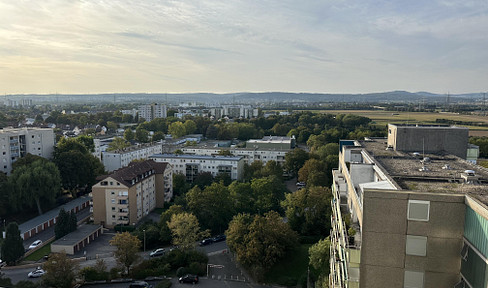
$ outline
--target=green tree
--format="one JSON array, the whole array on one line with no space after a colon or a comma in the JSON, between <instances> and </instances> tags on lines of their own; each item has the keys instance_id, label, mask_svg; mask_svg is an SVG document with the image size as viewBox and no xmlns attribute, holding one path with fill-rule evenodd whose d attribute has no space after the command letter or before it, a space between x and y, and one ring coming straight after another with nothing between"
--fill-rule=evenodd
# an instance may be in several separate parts
<instances>
[{"instance_id":1,"label":"green tree","mask_svg":"<svg viewBox=\"0 0 488 288\"><path fill-rule=\"evenodd\" d=\"M93 186L96 182L96 177L104 173L104 167L98 158L89 153L82 154L80 151L74 150L69 151L57 154L57 156L54 160L60 172L63 186L66 189L74 189L87 186Z\"/></svg>"},{"instance_id":2,"label":"green tree","mask_svg":"<svg viewBox=\"0 0 488 288\"><path fill-rule=\"evenodd\" d=\"M302 182L306 182L308 186L330 186L330 172L325 161L321 161L313 158L306 161L304 165L299 171L298 176L298 180Z\"/></svg>"},{"instance_id":3,"label":"green tree","mask_svg":"<svg viewBox=\"0 0 488 288\"><path fill-rule=\"evenodd\" d=\"M190 134L194 133L197 127L196 123L192 120L186 120L183 125L184 125L185 131L186 134Z\"/></svg>"},{"instance_id":4,"label":"green tree","mask_svg":"<svg viewBox=\"0 0 488 288\"><path fill-rule=\"evenodd\" d=\"M234 217L230 223L229 228L226 232L227 238L227 243L230 249L235 252L238 261L250 269L259 278L265 272L286 255L286 253L295 247L298 243L298 235L283 220L276 211L271 211L262 216L258 215L252 216L240 214Z\"/></svg>"},{"instance_id":5,"label":"green tree","mask_svg":"<svg viewBox=\"0 0 488 288\"><path fill-rule=\"evenodd\" d=\"M136 128L135 139L140 142L145 143L149 142L149 132L145 129L139 127L141 126L139 126Z\"/></svg>"},{"instance_id":6,"label":"green tree","mask_svg":"<svg viewBox=\"0 0 488 288\"><path fill-rule=\"evenodd\" d=\"M124 135L124 139L127 141L131 141L135 139L135 135L131 128L127 128L126 130L125 128Z\"/></svg>"},{"instance_id":7,"label":"green tree","mask_svg":"<svg viewBox=\"0 0 488 288\"><path fill-rule=\"evenodd\" d=\"M109 143L107 150L107 151L111 151L120 150L127 147L130 147L130 143L126 141L122 138L118 137L114 137L113 141Z\"/></svg>"},{"instance_id":8,"label":"green tree","mask_svg":"<svg viewBox=\"0 0 488 288\"><path fill-rule=\"evenodd\" d=\"M58 214L58 217L56 221L54 231L55 229L55 239L59 239L68 234L70 229L69 225L70 223L69 214L63 209L65 208L61 208Z\"/></svg>"},{"instance_id":9,"label":"green tree","mask_svg":"<svg viewBox=\"0 0 488 288\"><path fill-rule=\"evenodd\" d=\"M157 141L164 140L165 138L165 137L164 133L160 131L156 131L153 136L152 139L152 141Z\"/></svg>"},{"instance_id":10,"label":"green tree","mask_svg":"<svg viewBox=\"0 0 488 288\"><path fill-rule=\"evenodd\" d=\"M263 168L262 171L263 176L270 176L274 175L275 176L279 179L282 179L283 173L283 169L280 164L273 160L269 160Z\"/></svg>"},{"instance_id":11,"label":"green tree","mask_svg":"<svg viewBox=\"0 0 488 288\"><path fill-rule=\"evenodd\" d=\"M41 160L39 159L46 160L43 157L35 155L29 153L24 157L22 157L15 161L12 165L12 170L14 170L19 167L22 166L30 165L31 164L37 160Z\"/></svg>"},{"instance_id":12,"label":"green tree","mask_svg":"<svg viewBox=\"0 0 488 288\"><path fill-rule=\"evenodd\" d=\"M234 209L236 213L251 213L255 211L254 206L253 191L250 183L244 183L235 181L230 184L228 188L230 192L231 198L233 202Z\"/></svg>"},{"instance_id":13,"label":"green tree","mask_svg":"<svg viewBox=\"0 0 488 288\"><path fill-rule=\"evenodd\" d=\"M327 283L327 279L329 272L330 247L331 243L329 237L321 240L313 245L309 249L309 263L315 270L320 272L318 283ZM329 287L327 286L321 285L318 287Z\"/></svg>"},{"instance_id":14,"label":"green tree","mask_svg":"<svg viewBox=\"0 0 488 288\"><path fill-rule=\"evenodd\" d=\"M127 232L117 233L109 242L111 246L116 246L116 251L115 249L114 255L118 263L125 268L127 275L131 274L130 273L130 267L138 260L140 256L139 256L138 252L141 246L141 241L136 237Z\"/></svg>"},{"instance_id":15,"label":"green tree","mask_svg":"<svg viewBox=\"0 0 488 288\"><path fill-rule=\"evenodd\" d=\"M202 172L197 175L193 182L193 185L197 185L200 189L204 189L206 186L210 186L214 180L211 172Z\"/></svg>"},{"instance_id":16,"label":"green tree","mask_svg":"<svg viewBox=\"0 0 488 288\"><path fill-rule=\"evenodd\" d=\"M59 195L61 187L61 180L59 171L55 164L43 159L44 160L39 159L28 165L22 166L15 170L10 177L11 182L15 187L15 198L11 200L11 204L20 207L24 205L31 207L36 205L40 216L42 213L41 202L45 202L51 205L55 202L56 197Z\"/></svg>"},{"instance_id":17,"label":"green tree","mask_svg":"<svg viewBox=\"0 0 488 288\"><path fill-rule=\"evenodd\" d=\"M331 210L330 203L332 196L330 189L328 188L318 186L314 186L307 189L301 189L293 193L287 194L285 199L281 204L285 211L290 227L302 235L318 235L323 236L328 235L330 228L330 220Z\"/></svg>"},{"instance_id":18,"label":"green tree","mask_svg":"<svg viewBox=\"0 0 488 288\"><path fill-rule=\"evenodd\" d=\"M190 210L198 219L202 224L203 228L207 228L216 233L220 233L225 230L234 213L232 202L228 188L221 183L217 183L213 182L210 186L206 186L204 190L200 189L197 185L187 192L186 197L187 203Z\"/></svg>"},{"instance_id":19,"label":"green tree","mask_svg":"<svg viewBox=\"0 0 488 288\"><path fill-rule=\"evenodd\" d=\"M176 138L178 138L184 136L186 133L186 129L183 123L178 121L171 123L168 127L168 133L172 135L173 139Z\"/></svg>"},{"instance_id":20,"label":"green tree","mask_svg":"<svg viewBox=\"0 0 488 288\"><path fill-rule=\"evenodd\" d=\"M186 176L180 173L174 173L173 176L173 192L175 196L179 196L183 195L191 188L190 184L186 182Z\"/></svg>"},{"instance_id":21,"label":"green tree","mask_svg":"<svg viewBox=\"0 0 488 288\"><path fill-rule=\"evenodd\" d=\"M180 250L186 251L191 250L195 248L195 244L198 240L210 235L208 231L200 231L200 226L197 218L193 214L184 212L183 213L173 214L170 221L167 224L172 233L173 239L173 244L179 246Z\"/></svg>"},{"instance_id":22,"label":"green tree","mask_svg":"<svg viewBox=\"0 0 488 288\"><path fill-rule=\"evenodd\" d=\"M93 137L85 135L82 135L77 137L76 136L75 140L82 144L87 148L88 152L95 152L95 146L94 142Z\"/></svg>"},{"instance_id":23,"label":"green tree","mask_svg":"<svg viewBox=\"0 0 488 288\"><path fill-rule=\"evenodd\" d=\"M172 215L179 214L184 212L183 207L179 205L173 205L169 207L169 209L165 211L161 214L159 223L160 229L160 238L161 242L169 244L171 242L172 238L171 231L168 226L167 224L171 219Z\"/></svg>"},{"instance_id":24,"label":"green tree","mask_svg":"<svg viewBox=\"0 0 488 288\"><path fill-rule=\"evenodd\" d=\"M285 165L284 163L285 169L286 169L291 172L296 176L298 175L298 172L304 164L309 158L309 156L307 152L301 149L297 148L295 148L295 149L285 154Z\"/></svg>"},{"instance_id":25,"label":"green tree","mask_svg":"<svg viewBox=\"0 0 488 288\"><path fill-rule=\"evenodd\" d=\"M10 222L6 228L6 235L2 247L1 245L2 251L2 260L9 264L9 265L14 264L23 256L25 251L23 245L23 241L20 235L20 231L16 222Z\"/></svg>"},{"instance_id":26,"label":"green tree","mask_svg":"<svg viewBox=\"0 0 488 288\"><path fill-rule=\"evenodd\" d=\"M49 258L44 264L43 267L46 272L42 277L45 284L50 287L65 288L71 288L75 279L77 267L71 259L67 257L65 253L53 253Z\"/></svg>"},{"instance_id":27,"label":"green tree","mask_svg":"<svg viewBox=\"0 0 488 288\"><path fill-rule=\"evenodd\" d=\"M266 177L251 180L251 187L253 191L253 197L255 200L255 209L261 214L271 210L279 211L281 207L280 208L280 203L284 198L284 192L286 191L286 187L280 179L275 176L270 176Z\"/></svg>"},{"instance_id":28,"label":"green tree","mask_svg":"<svg viewBox=\"0 0 488 288\"><path fill-rule=\"evenodd\" d=\"M78 221L76 214L74 211L71 211L69 215L69 227L68 225L69 230L68 230L70 233L75 231L77 229L77 225Z\"/></svg>"}]
</instances>

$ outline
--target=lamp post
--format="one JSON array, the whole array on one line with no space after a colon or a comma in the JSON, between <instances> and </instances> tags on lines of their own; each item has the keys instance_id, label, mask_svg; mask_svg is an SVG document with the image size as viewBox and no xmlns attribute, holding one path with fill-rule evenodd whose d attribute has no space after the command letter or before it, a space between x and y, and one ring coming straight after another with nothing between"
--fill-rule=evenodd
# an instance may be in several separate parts
<instances>
[{"instance_id":1,"label":"lamp post","mask_svg":"<svg viewBox=\"0 0 488 288\"><path fill-rule=\"evenodd\" d=\"M143 229L144 237L144 253L146 250L146 233L145 229Z\"/></svg>"}]
</instances>

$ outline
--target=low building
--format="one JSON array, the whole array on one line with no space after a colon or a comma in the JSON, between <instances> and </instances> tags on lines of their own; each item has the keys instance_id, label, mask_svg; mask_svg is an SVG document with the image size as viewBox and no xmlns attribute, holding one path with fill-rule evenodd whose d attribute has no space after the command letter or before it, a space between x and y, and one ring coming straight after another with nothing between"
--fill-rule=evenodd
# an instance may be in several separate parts
<instances>
[{"instance_id":1,"label":"low building","mask_svg":"<svg viewBox=\"0 0 488 288\"><path fill-rule=\"evenodd\" d=\"M80 226L74 231L55 241L51 245L51 252L56 253L64 252L69 255L73 255L84 248L101 235L103 234L103 226L99 225L90 225L86 224Z\"/></svg>"},{"instance_id":2,"label":"low building","mask_svg":"<svg viewBox=\"0 0 488 288\"><path fill-rule=\"evenodd\" d=\"M106 171L110 172L128 166L132 161L139 160L148 160L150 155L162 153L162 143L154 143L140 144L122 149L113 151L106 151L102 152L103 164Z\"/></svg>"},{"instance_id":3,"label":"low building","mask_svg":"<svg viewBox=\"0 0 488 288\"><path fill-rule=\"evenodd\" d=\"M251 139L246 142L246 148L255 148L262 149L260 148L277 149L291 149L295 148L296 142L295 138L294 136L290 137L282 136L266 136L261 139Z\"/></svg>"},{"instance_id":4,"label":"low building","mask_svg":"<svg viewBox=\"0 0 488 288\"><path fill-rule=\"evenodd\" d=\"M82 196L61 206L51 210L43 214L25 222L19 225L19 229L23 240L26 240L33 237L37 234L55 225L60 210L63 209L68 213L73 212L77 214L78 222L84 218L89 217L90 214L88 209L90 205L91 197Z\"/></svg>"},{"instance_id":5,"label":"low building","mask_svg":"<svg viewBox=\"0 0 488 288\"><path fill-rule=\"evenodd\" d=\"M150 212L156 208L162 208L165 202L171 198L173 192L172 181L172 167L167 163L162 163L151 160L147 160L142 162L133 162L128 166L115 171L111 174L97 178L98 182L92 187L93 207L93 214L94 222L110 228L120 224L135 224Z\"/></svg>"},{"instance_id":6,"label":"low building","mask_svg":"<svg viewBox=\"0 0 488 288\"><path fill-rule=\"evenodd\" d=\"M225 173L229 175L232 180L242 180L244 171L244 161L243 157L237 156L216 156L198 155L176 154L158 154L150 156L150 158L157 162L166 162L172 165L174 173L179 173L185 175L188 182L192 182L201 172L210 172L214 177L221 173Z\"/></svg>"}]
</instances>

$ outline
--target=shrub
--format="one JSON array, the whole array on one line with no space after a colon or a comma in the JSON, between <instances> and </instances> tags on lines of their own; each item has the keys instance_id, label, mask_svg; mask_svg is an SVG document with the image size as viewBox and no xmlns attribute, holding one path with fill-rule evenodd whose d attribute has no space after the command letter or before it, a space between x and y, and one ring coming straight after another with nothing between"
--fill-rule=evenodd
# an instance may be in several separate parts
<instances>
[{"instance_id":1,"label":"shrub","mask_svg":"<svg viewBox=\"0 0 488 288\"><path fill-rule=\"evenodd\" d=\"M121 270L119 268L113 267L115 268L110 269L110 279L118 279L120 276Z\"/></svg>"},{"instance_id":2,"label":"shrub","mask_svg":"<svg viewBox=\"0 0 488 288\"><path fill-rule=\"evenodd\" d=\"M206 271L206 265L203 263L197 262L194 262L190 263L188 271L190 272L188 273L195 274L201 276L205 275Z\"/></svg>"},{"instance_id":3,"label":"shrub","mask_svg":"<svg viewBox=\"0 0 488 288\"><path fill-rule=\"evenodd\" d=\"M179 277L186 275L188 273L186 268L184 267L179 267L176 272L176 276Z\"/></svg>"},{"instance_id":4,"label":"shrub","mask_svg":"<svg viewBox=\"0 0 488 288\"><path fill-rule=\"evenodd\" d=\"M172 285L171 281L167 279L163 279L162 281L157 284L155 288L170 288Z\"/></svg>"},{"instance_id":5,"label":"shrub","mask_svg":"<svg viewBox=\"0 0 488 288\"><path fill-rule=\"evenodd\" d=\"M118 232L133 232L135 229L135 227L133 226L120 225L116 225L114 228L115 231Z\"/></svg>"}]
</instances>

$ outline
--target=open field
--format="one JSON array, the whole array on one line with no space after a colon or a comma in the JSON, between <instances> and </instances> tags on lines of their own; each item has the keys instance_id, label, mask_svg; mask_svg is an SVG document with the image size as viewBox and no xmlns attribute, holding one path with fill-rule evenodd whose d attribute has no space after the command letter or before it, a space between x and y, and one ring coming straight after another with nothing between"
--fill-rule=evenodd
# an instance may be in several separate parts
<instances>
[{"instance_id":1,"label":"open field","mask_svg":"<svg viewBox=\"0 0 488 288\"><path fill-rule=\"evenodd\" d=\"M446 119L455 121L472 122L482 123L488 126L488 117L476 115L468 115L452 113L439 113L417 112L397 112L378 110L321 110L320 113L339 114L352 114L367 117L372 119L374 125L386 127L387 123L400 124L443 124L441 123L436 123L436 119ZM488 127L462 125L458 125L468 127L470 130L470 136L488 136Z\"/></svg>"}]
</instances>

